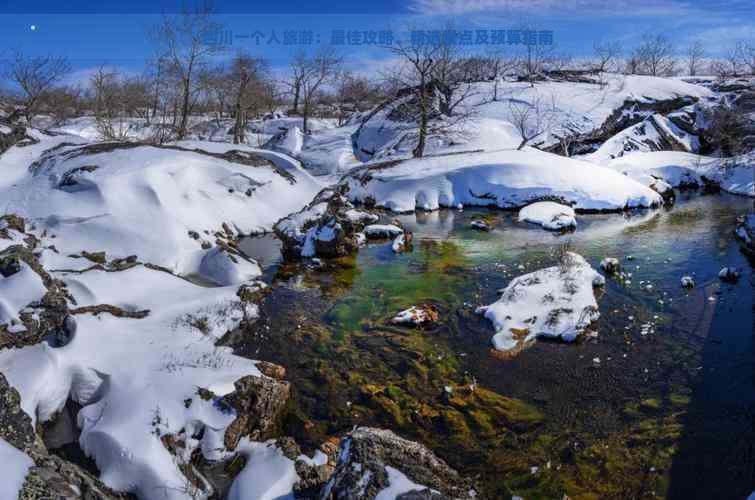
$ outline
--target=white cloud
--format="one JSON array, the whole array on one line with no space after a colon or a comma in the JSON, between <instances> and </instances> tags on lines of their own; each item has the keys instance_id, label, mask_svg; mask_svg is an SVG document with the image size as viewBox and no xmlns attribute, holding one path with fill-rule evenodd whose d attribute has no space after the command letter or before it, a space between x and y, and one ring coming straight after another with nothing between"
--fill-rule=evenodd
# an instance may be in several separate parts
<instances>
[{"instance_id":1,"label":"white cloud","mask_svg":"<svg viewBox=\"0 0 755 500\"><path fill-rule=\"evenodd\" d=\"M584 14L588 12L597 15L671 15L688 14L695 10L694 3L678 0L618 0L614 1L596 0L413 0L409 7L412 12L427 15L459 15L475 13L521 13L544 14L555 12Z\"/></svg>"}]
</instances>

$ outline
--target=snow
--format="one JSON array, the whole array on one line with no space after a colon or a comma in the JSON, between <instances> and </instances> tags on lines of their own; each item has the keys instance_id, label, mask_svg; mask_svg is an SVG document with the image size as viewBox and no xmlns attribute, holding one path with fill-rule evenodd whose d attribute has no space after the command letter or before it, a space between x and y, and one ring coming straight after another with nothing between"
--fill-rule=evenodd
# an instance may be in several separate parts
<instances>
[{"instance_id":1,"label":"snow","mask_svg":"<svg viewBox=\"0 0 755 500\"><path fill-rule=\"evenodd\" d=\"M693 278L690 276L685 276L681 278L680 283L681 281L681 286L685 288L692 288L695 286L695 282Z\"/></svg>"},{"instance_id":2,"label":"snow","mask_svg":"<svg viewBox=\"0 0 755 500\"><path fill-rule=\"evenodd\" d=\"M7 324L14 320L18 320L18 313L29 304L41 300L47 291L40 276L35 272L24 262L20 262L20 271L7 277L0 276L0 325Z\"/></svg>"},{"instance_id":3,"label":"snow","mask_svg":"<svg viewBox=\"0 0 755 500\"><path fill-rule=\"evenodd\" d=\"M239 256L232 256L226 251L218 247L214 247L207 252L202 258L198 271L199 275L222 286L242 283L254 279L262 274L262 270L256 261L245 259Z\"/></svg>"},{"instance_id":4,"label":"snow","mask_svg":"<svg viewBox=\"0 0 755 500\"><path fill-rule=\"evenodd\" d=\"M425 486L415 483L399 470L386 465L385 468L388 478L389 485L378 493L375 497L375 500L395 500L398 496L411 491L418 491L429 489Z\"/></svg>"},{"instance_id":5,"label":"snow","mask_svg":"<svg viewBox=\"0 0 755 500\"><path fill-rule=\"evenodd\" d=\"M492 322L496 333L492 340L494 347L501 351L518 351L539 337L559 338L568 342L574 341L599 314L593 287L604 285L605 279L591 267L584 258L579 255L569 252L563 256L562 264L540 270L515 278L505 289L499 300L488 306L479 307L477 311Z\"/></svg>"},{"instance_id":6,"label":"snow","mask_svg":"<svg viewBox=\"0 0 755 500\"><path fill-rule=\"evenodd\" d=\"M285 132L281 139L276 145L276 149L292 156L298 155L302 150L304 139L304 135L298 127L292 127Z\"/></svg>"},{"instance_id":7,"label":"snow","mask_svg":"<svg viewBox=\"0 0 755 500\"><path fill-rule=\"evenodd\" d=\"M400 253L406 250L406 235L402 233L397 236L392 243L392 250L396 253Z\"/></svg>"},{"instance_id":8,"label":"snow","mask_svg":"<svg viewBox=\"0 0 755 500\"><path fill-rule=\"evenodd\" d=\"M406 212L421 209L433 210L443 207L454 207L458 205L495 206L502 208L519 208L544 198L559 199L579 210L621 210L629 208L657 206L662 202L660 195L645 186L612 170L581 161L533 150L473 153L407 160L396 165L378 169L356 171L344 177L343 183L349 187L348 195L352 201L361 202L374 199L377 206L398 212Z\"/></svg>"},{"instance_id":9,"label":"snow","mask_svg":"<svg viewBox=\"0 0 755 500\"><path fill-rule=\"evenodd\" d=\"M523 222L528 222L541 225L544 228L550 230L561 230L567 228L576 228L577 224L574 211L571 207L556 203L555 202L538 202L528 205L520 210L519 215L519 220Z\"/></svg>"},{"instance_id":10,"label":"snow","mask_svg":"<svg viewBox=\"0 0 755 500\"><path fill-rule=\"evenodd\" d=\"M365 227L363 232L364 232L368 239L395 238L404 232L402 228L392 224L373 224Z\"/></svg>"},{"instance_id":11,"label":"snow","mask_svg":"<svg viewBox=\"0 0 755 500\"><path fill-rule=\"evenodd\" d=\"M36 221L39 229L55 235L55 245L60 253L46 251L41 259L45 266L62 269L78 269L92 264L83 259L69 259L70 254L105 251L109 259L136 255L140 261L159 265L179 274L195 274L205 252L198 241L189 236L189 231L194 231L210 244L215 242L215 234L225 222L235 236L270 231L277 220L303 207L322 186L299 167L295 161L279 153L258 151L244 146L218 145L193 141L181 145L202 148L217 153L233 149L256 154L273 162L278 170L266 165L250 166L194 152L147 146L140 146L90 154L77 154L76 148L65 148L45 157L29 172L12 187L0 191L0 196L8 201L6 210ZM237 272L242 276L251 274L248 267Z\"/></svg>"},{"instance_id":12,"label":"snow","mask_svg":"<svg viewBox=\"0 0 755 500\"><path fill-rule=\"evenodd\" d=\"M401 311L391 319L391 323L417 326L425 323L437 321L438 315L436 310L427 306L414 306Z\"/></svg>"},{"instance_id":13,"label":"snow","mask_svg":"<svg viewBox=\"0 0 755 500\"><path fill-rule=\"evenodd\" d=\"M6 500L12 500L17 499L29 470L34 464L31 458L25 453L19 450L0 438L0 463L2 463L2 480L0 480L0 499Z\"/></svg>"},{"instance_id":14,"label":"snow","mask_svg":"<svg viewBox=\"0 0 755 500\"><path fill-rule=\"evenodd\" d=\"M262 376L252 360L233 355L231 349L214 346L215 340L245 319L258 315L256 306L239 302L235 287L203 288L165 272L137 266L117 273L95 270L80 273L54 273L55 277L63 280L79 307L109 304L130 312L149 311L145 318L120 318L108 314L75 314L75 332L67 344L56 348L46 342L27 347L0 351L0 370L20 393L22 408L33 420L46 421L62 408L69 397L83 406L77 418L81 433L79 442L83 451L95 459L103 481L115 489L133 492L142 498L152 498L156 489L164 490L166 499L188 499L186 480L178 468L176 460L160 441L160 436L179 433L183 428L188 436L202 428L206 429L201 442L187 441L191 448L198 446L209 460L222 457L222 438L225 428L236 418L232 412L221 411L213 400L206 401L197 394L197 387L207 388L219 396L234 391L233 382L246 375Z\"/></svg>"},{"instance_id":15,"label":"snow","mask_svg":"<svg viewBox=\"0 0 755 500\"><path fill-rule=\"evenodd\" d=\"M239 446L239 451L247 460L245 467L235 479L228 494L228 500L293 500L293 486L299 479L295 467L295 462L286 457L281 450L274 445L274 441L265 443L253 442L243 439Z\"/></svg>"},{"instance_id":16,"label":"snow","mask_svg":"<svg viewBox=\"0 0 755 500\"><path fill-rule=\"evenodd\" d=\"M755 152L728 159L713 158L689 153L670 151L660 151L656 152L636 152L607 162L607 167L647 185L659 179L673 187L703 186L703 179L719 184L722 190L735 194L755 197Z\"/></svg>"}]
</instances>

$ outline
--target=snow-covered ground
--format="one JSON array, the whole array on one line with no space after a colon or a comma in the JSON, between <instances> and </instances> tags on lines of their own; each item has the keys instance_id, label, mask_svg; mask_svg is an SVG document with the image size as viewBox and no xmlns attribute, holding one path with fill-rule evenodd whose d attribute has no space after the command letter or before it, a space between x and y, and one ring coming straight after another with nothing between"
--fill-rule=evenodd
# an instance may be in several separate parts
<instances>
[{"instance_id":1,"label":"snow-covered ground","mask_svg":"<svg viewBox=\"0 0 755 500\"><path fill-rule=\"evenodd\" d=\"M380 168L356 171L346 176L342 182L348 186L348 196L355 202L374 201L376 205L394 211L433 210L443 207L455 207L459 205L490 206L504 208L519 208L536 201L555 199L578 210L622 210L630 208L658 206L662 201L660 195L643 185L612 170L589 163L534 150L520 151L503 151L413 159Z\"/></svg>"},{"instance_id":2,"label":"snow-covered ground","mask_svg":"<svg viewBox=\"0 0 755 500\"><path fill-rule=\"evenodd\" d=\"M30 467L33 466L33 461L28 455L12 446L4 440L0 438L0 460L3 472L0 478L0 499L14 500L18 498L20 491Z\"/></svg>"},{"instance_id":3,"label":"snow-covered ground","mask_svg":"<svg viewBox=\"0 0 755 500\"><path fill-rule=\"evenodd\" d=\"M705 184L704 180L717 184L725 191L735 194L750 196L755 196L755 152L731 158L718 159L689 153L670 151L658 151L656 152L637 152L614 159L605 164L610 168L642 183L649 186L659 179L675 188L697 186L701 187Z\"/></svg>"},{"instance_id":4,"label":"snow-covered ground","mask_svg":"<svg viewBox=\"0 0 755 500\"><path fill-rule=\"evenodd\" d=\"M478 308L477 311L491 321L496 332L492 339L494 347L500 351L517 352L539 337L559 338L568 342L574 341L599 315L597 303L593 288L605 284L605 279L588 264L582 256L570 252L564 254L559 265L543 269L515 278L504 290L499 300L492 304Z\"/></svg>"},{"instance_id":5,"label":"snow-covered ground","mask_svg":"<svg viewBox=\"0 0 755 500\"><path fill-rule=\"evenodd\" d=\"M45 266L55 269L79 269L92 265L85 259L71 259L70 254L105 252L108 260L136 255L139 260L162 266L180 274L192 274L213 267L206 258L219 233L225 237L269 231L277 220L303 207L320 189L320 184L285 155L241 146L193 141L181 144L186 148L200 148L215 154L234 149L248 156L235 161L193 151L145 146L103 148L89 150L66 146L42 156L31 170L14 165L18 172L25 171L25 175L15 177L15 183L0 190L7 212L23 216L55 238L55 251L45 250L42 260ZM2 159L14 153L13 148Z\"/></svg>"},{"instance_id":6,"label":"snow-covered ground","mask_svg":"<svg viewBox=\"0 0 755 500\"><path fill-rule=\"evenodd\" d=\"M151 498L156 489L164 490L165 498L188 498L186 480L178 467L178 461L161 442L160 436L185 432L189 450L199 446L208 458L222 456L223 431L235 418L234 412L222 409L215 398L202 398L196 389L204 387L220 397L234 390L233 382L247 375L262 376L252 360L232 355L230 349L216 347L213 342L225 332L257 314L256 305L241 302L236 293L238 287L204 288L162 271L137 266L121 272L91 271L80 273L54 273L64 282L79 308L107 304L132 313L149 311L145 317L117 317L108 313L75 315L74 332L66 346L55 347L45 342L27 347L0 351L0 370L20 393L22 409L35 420L47 421L71 398L83 406L78 416L81 449L96 460L103 481L115 489L134 492L142 498ZM204 436L200 442L189 437L204 428Z\"/></svg>"}]
</instances>

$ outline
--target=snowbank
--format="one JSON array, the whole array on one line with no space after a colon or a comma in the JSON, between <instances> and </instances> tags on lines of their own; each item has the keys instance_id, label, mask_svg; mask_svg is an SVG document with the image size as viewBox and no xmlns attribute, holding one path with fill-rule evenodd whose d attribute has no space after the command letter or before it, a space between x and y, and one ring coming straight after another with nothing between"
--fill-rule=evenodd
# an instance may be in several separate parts
<instances>
[{"instance_id":1,"label":"snowbank","mask_svg":"<svg viewBox=\"0 0 755 500\"><path fill-rule=\"evenodd\" d=\"M543 269L515 278L505 289L500 299L491 305L481 307L476 310L492 322L496 333L492 339L494 347L500 351L517 352L539 337L559 338L568 342L574 341L599 315L598 308L593 288L605 284L605 279L588 264L582 256L572 253L566 253L563 257L560 265Z\"/></svg>"},{"instance_id":2,"label":"snowbank","mask_svg":"<svg viewBox=\"0 0 755 500\"><path fill-rule=\"evenodd\" d=\"M674 187L701 187L707 183L713 183L719 185L721 189L730 193L755 197L755 152L728 159L712 158L689 153L670 151L661 151L657 152L637 152L614 159L607 163L607 167L649 186L658 179Z\"/></svg>"},{"instance_id":3,"label":"snowbank","mask_svg":"<svg viewBox=\"0 0 755 500\"><path fill-rule=\"evenodd\" d=\"M568 228L575 228L577 225L574 211L571 207L552 202L538 202L526 206L520 210L518 217L520 221L537 224L548 230L560 230Z\"/></svg>"},{"instance_id":4,"label":"snowbank","mask_svg":"<svg viewBox=\"0 0 755 500\"><path fill-rule=\"evenodd\" d=\"M96 460L103 482L114 489L133 492L141 498L152 498L158 489L166 499L188 499L191 487L177 466L181 459L173 456L161 442L161 437L170 434L181 437L187 442L187 456L198 446L207 458L216 459L222 456L224 430L235 418L234 412L217 404L217 397L234 391L234 381L248 375L262 376L253 361L233 355L229 348L214 347L214 340L257 313L257 306L239 301L236 287L202 288L165 272L138 266L121 272L89 271L82 273L55 273L56 277L63 280L80 308L95 308L102 303L123 310L124 318L106 312L74 314L74 332L67 344L56 348L45 342L24 348L0 351L0 370L20 393L22 409L35 420L46 421L62 408L69 397L83 406L78 415L81 449ZM217 396L209 399L199 395L199 387L212 391ZM202 429L202 440L188 439Z\"/></svg>"},{"instance_id":5,"label":"snowbank","mask_svg":"<svg viewBox=\"0 0 755 500\"><path fill-rule=\"evenodd\" d=\"M55 245L59 253L46 251L42 260L46 267L61 269L78 269L92 265L84 259L71 259L66 256L83 252L106 252L108 259L136 255L140 261L159 265L179 274L195 273L206 246L215 244L219 231L226 238L271 230L277 220L303 207L320 189L320 184L300 168L295 161L279 153L208 143L189 142L186 147L202 148L206 144L211 145L204 153L171 148L133 145L94 145L83 148L64 147L42 157L25 176L17 181L16 187L0 191L0 196L7 200L7 210L36 221L39 230L55 236Z\"/></svg>"},{"instance_id":6,"label":"snowbank","mask_svg":"<svg viewBox=\"0 0 755 500\"><path fill-rule=\"evenodd\" d=\"M34 465L31 458L25 453L14 447L2 439L0 439L0 460L3 472L0 481L0 499L14 500L18 498L19 494L29 470Z\"/></svg>"},{"instance_id":7,"label":"snowbank","mask_svg":"<svg viewBox=\"0 0 755 500\"><path fill-rule=\"evenodd\" d=\"M20 270L14 274L4 278L0 273L0 325L7 324L14 320L17 320L19 311L31 303L41 300L47 291L40 276L35 272L24 262L20 262Z\"/></svg>"},{"instance_id":8,"label":"snowbank","mask_svg":"<svg viewBox=\"0 0 755 500\"><path fill-rule=\"evenodd\" d=\"M518 208L543 199L556 199L579 210L598 210L617 211L629 208L658 206L662 201L660 195L645 186L614 171L585 162L538 151L504 151L429 157L358 170L344 177L342 183L347 186L350 199L357 202L373 201L377 206L400 212L418 209L431 210L459 205L494 206L502 208Z\"/></svg>"}]
</instances>

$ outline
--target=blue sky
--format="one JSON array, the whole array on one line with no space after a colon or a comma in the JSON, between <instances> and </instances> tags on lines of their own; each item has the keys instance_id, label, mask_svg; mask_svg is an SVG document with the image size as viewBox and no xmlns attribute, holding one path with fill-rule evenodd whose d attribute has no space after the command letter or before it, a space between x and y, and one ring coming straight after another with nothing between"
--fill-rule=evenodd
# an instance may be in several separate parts
<instances>
[{"instance_id":1,"label":"blue sky","mask_svg":"<svg viewBox=\"0 0 755 500\"><path fill-rule=\"evenodd\" d=\"M590 0L444 0L364 1L348 0L322 1L308 0L250 1L216 0L219 21L234 34L247 34L259 29L267 37L274 28L281 41L283 30L310 30L320 35L321 43L329 44L332 30L393 30L397 33L410 23L425 29L440 29L451 19L457 29L512 29L526 21L542 29L552 30L559 51L576 56L590 56L593 41L600 38L620 41L630 48L644 30L660 31L674 40L680 52L694 39L702 39L710 57L721 55L738 41L755 42L755 3L751 0L659 0L624 0L612 1ZM11 48L20 47L27 53L66 55L72 62L79 77L84 78L89 71L102 64L121 67L130 71L139 71L145 59L154 54L155 48L145 33L146 28L158 22L162 13L178 11L179 2L154 0L47 1L0 0L0 57L7 57ZM338 47L355 70L375 69L393 56L389 51L371 46ZM297 46L256 45L251 40L235 39L230 54L240 49L268 58L275 67L283 67Z\"/></svg>"}]
</instances>

